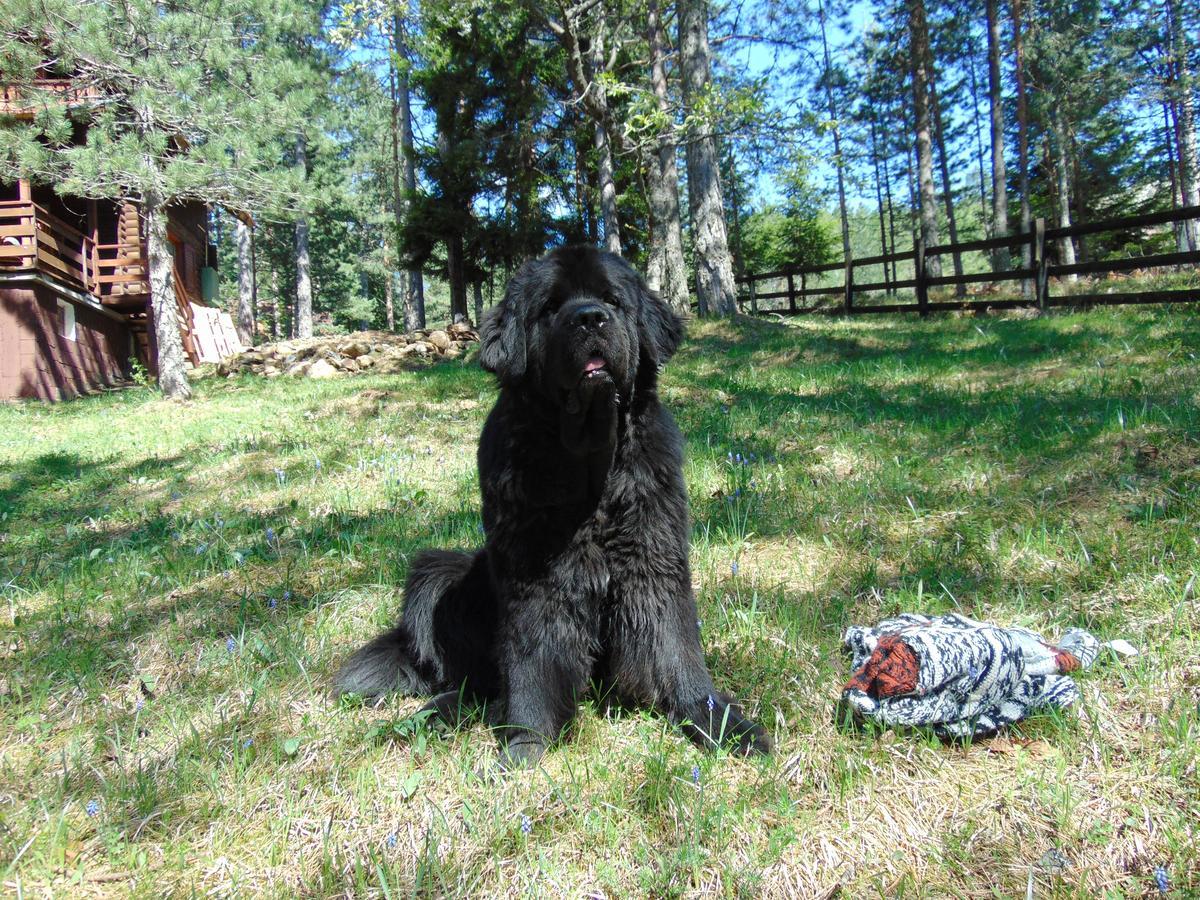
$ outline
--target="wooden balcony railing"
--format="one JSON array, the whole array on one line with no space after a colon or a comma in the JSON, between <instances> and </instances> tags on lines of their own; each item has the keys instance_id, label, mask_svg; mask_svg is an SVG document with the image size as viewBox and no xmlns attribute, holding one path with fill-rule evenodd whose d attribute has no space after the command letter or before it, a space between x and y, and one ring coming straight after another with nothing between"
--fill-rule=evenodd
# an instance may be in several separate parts
<instances>
[{"instance_id":1,"label":"wooden balcony railing","mask_svg":"<svg viewBox=\"0 0 1200 900\"><path fill-rule=\"evenodd\" d=\"M43 103L49 99L65 103L69 106L78 106L98 99L101 95L96 87L89 85L81 85L77 81L67 78L36 78L22 85L14 84L0 85L0 113L20 117L32 116Z\"/></svg>"},{"instance_id":2,"label":"wooden balcony railing","mask_svg":"<svg viewBox=\"0 0 1200 900\"><path fill-rule=\"evenodd\" d=\"M115 304L125 297L145 297L149 292L148 265L140 249L121 244L100 244L37 204L27 201L2 201L0 205L0 272L18 269L34 269L44 272L71 287L91 294L102 302Z\"/></svg>"}]
</instances>

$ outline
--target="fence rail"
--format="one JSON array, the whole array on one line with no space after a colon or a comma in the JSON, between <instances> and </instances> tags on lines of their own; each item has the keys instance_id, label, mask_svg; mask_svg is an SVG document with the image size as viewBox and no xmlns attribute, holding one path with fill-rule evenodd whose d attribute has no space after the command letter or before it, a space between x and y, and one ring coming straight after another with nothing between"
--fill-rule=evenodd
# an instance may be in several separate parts
<instances>
[{"instance_id":1,"label":"fence rail","mask_svg":"<svg viewBox=\"0 0 1200 900\"><path fill-rule=\"evenodd\" d=\"M923 316L934 311L974 309L1002 309L1099 304L1134 304L1200 301L1200 287L1136 292L1077 293L1053 296L1050 290L1050 279L1200 264L1200 247L1182 251L1069 264L1052 262L1046 248L1049 242L1100 233L1132 230L1200 219L1200 206L1189 206L1173 210L1061 228L1047 228L1044 219L1036 219L1032 231L994 238L926 246L919 235L910 250L801 268L790 268L741 276L737 280L744 290L739 296L739 309L757 314L766 313L790 315L837 311L854 314L916 311ZM929 258L999 250L1027 251L1031 264L997 271L930 276ZM964 292L967 285L992 284L1008 281L1023 281L1022 297L1005 299L972 298ZM897 291L913 289L913 302L859 303L859 296L883 291L894 297ZM882 264L885 280L862 283L855 282L855 269ZM809 279L837 271L844 272L842 285L809 287ZM950 286L960 289L960 296L952 300L930 300L930 289ZM759 302L787 299L786 308L759 309ZM803 305L812 298L838 296L841 303ZM913 278L897 278L899 263L912 263ZM759 283L785 281L786 289L758 290Z\"/></svg>"}]
</instances>

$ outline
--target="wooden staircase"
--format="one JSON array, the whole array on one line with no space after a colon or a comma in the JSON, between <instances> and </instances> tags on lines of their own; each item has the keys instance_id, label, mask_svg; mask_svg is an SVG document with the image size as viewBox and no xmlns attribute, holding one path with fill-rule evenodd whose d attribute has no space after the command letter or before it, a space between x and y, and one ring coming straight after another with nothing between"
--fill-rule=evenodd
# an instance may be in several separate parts
<instances>
[{"instance_id":1,"label":"wooden staircase","mask_svg":"<svg viewBox=\"0 0 1200 900\"><path fill-rule=\"evenodd\" d=\"M178 266L173 264L172 273L177 310L179 318L180 334L184 350L193 366L200 365L200 355L194 341L195 323L190 301Z\"/></svg>"}]
</instances>

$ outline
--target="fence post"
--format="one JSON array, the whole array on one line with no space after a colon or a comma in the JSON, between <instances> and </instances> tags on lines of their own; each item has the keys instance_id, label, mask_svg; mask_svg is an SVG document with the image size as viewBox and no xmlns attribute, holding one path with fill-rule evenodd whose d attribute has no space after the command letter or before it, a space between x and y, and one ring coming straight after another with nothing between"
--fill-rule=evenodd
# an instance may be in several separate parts
<instances>
[{"instance_id":1,"label":"fence post","mask_svg":"<svg viewBox=\"0 0 1200 900\"><path fill-rule=\"evenodd\" d=\"M915 285L919 313L922 318L928 316L928 291L926 267L926 247L923 235L917 234L914 246L914 273Z\"/></svg>"},{"instance_id":2,"label":"fence post","mask_svg":"<svg viewBox=\"0 0 1200 900\"><path fill-rule=\"evenodd\" d=\"M794 282L794 274L789 271L787 275L788 291L788 297L789 311L795 313L797 309L796 306L796 302Z\"/></svg>"},{"instance_id":3,"label":"fence post","mask_svg":"<svg viewBox=\"0 0 1200 900\"><path fill-rule=\"evenodd\" d=\"M853 313L853 263L852 250L846 254L845 263L844 294L844 310L845 314L849 315Z\"/></svg>"},{"instance_id":4,"label":"fence post","mask_svg":"<svg viewBox=\"0 0 1200 900\"><path fill-rule=\"evenodd\" d=\"M1034 261L1035 275L1035 301L1038 309L1042 312L1046 311L1048 288L1048 269L1046 253L1045 219L1039 217L1035 222Z\"/></svg>"},{"instance_id":5,"label":"fence post","mask_svg":"<svg viewBox=\"0 0 1200 900\"><path fill-rule=\"evenodd\" d=\"M750 297L752 314L757 315L758 311L756 291L756 281L752 276L748 281L750 292Z\"/></svg>"}]
</instances>

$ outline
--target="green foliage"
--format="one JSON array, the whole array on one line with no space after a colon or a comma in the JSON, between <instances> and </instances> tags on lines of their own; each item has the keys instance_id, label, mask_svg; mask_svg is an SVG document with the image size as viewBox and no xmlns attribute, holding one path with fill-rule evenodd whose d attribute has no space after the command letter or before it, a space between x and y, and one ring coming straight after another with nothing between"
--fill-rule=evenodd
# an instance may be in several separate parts
<instances>
[{"instance_id":1,"label":"green foliage","mask_svg":"<svg viewBox=\"0 0 1200 900\"><path fill-rule=\"evenodd\" d=\"M0 123L0 178L30 177L53 184L63 193L92 197L142 196L146 191L166 200L194 200L284 211L298 203L299 187L279 163L278 139L307 114L300 98L311 77L311 69L296 62L285 39L292 27L305 27L300 9L248 0L198 0L168 5L151 0L136 0L116 5L100 0L51 0L36 3L14 0L19 8L5 13L24 24L20 30L4 32L0 50L0 81L17 87L25 102L41 110L30 124L19 120ZM71 77L77 87L94 92L80 103L69 105L42 91L30 78L31 43L39 47L40 76Z\"/></svg>"},{"instance_id":2,"label":"green foliage","mask_svg":"<svg viewBox=\"0 0 1200 900\"><path fill-rule=\"evenodd\" d=\"M798 215L774 206L770 206L753 214L743 222L742 240L746 272L760 272L820 265L833 260L836 239L827 226L816 217Z\"/></svg>"},{"instance_id":3,"label":"green foliage","mask_svg":"<svg viewBox=\"0 0 1200 900\"><path fill-rule=\"evenodd\" d=\"M810 160L802 154L793 154L789 165L776 176L777 188L785 199L784 205L770 205L751 214L742 224L741 244L746 272L757 272L822 265L834 259L838 242L836 224L831 225L822 215L821 195L814 183Z\"/></svg>"}]
</instances>

